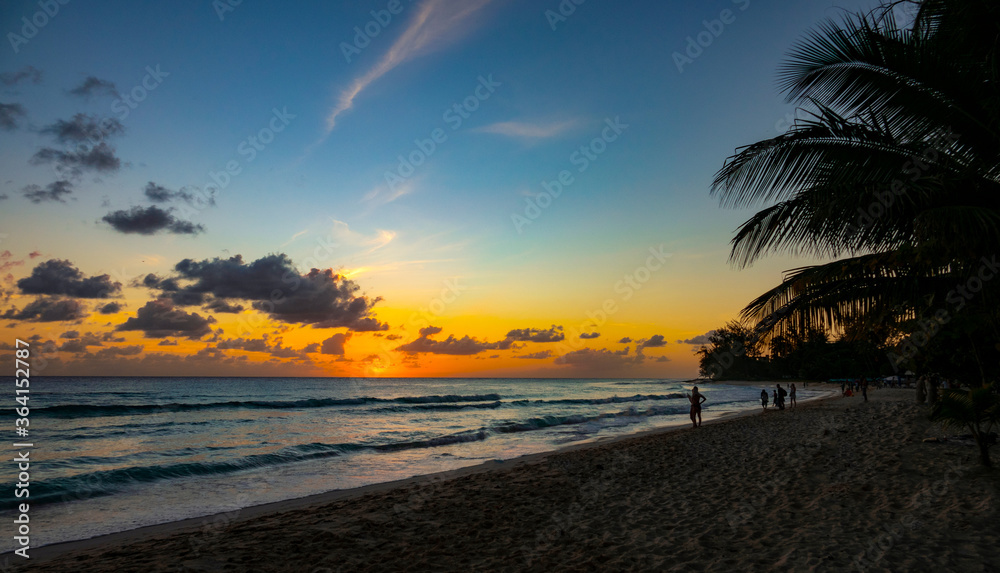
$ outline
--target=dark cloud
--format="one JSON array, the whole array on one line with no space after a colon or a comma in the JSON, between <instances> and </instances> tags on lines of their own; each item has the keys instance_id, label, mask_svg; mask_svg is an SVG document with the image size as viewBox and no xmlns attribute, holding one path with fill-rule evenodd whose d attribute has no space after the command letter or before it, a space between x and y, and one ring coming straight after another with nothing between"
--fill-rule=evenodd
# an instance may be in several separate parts
<instances>
[{"instance_id":1,"label":"dark cloud","mask_svg":"<svg viewBox=\"0 0 1000 573\"><path fill-rule=\"evenodd\" d=\"M158 344L158 346L178 346L178 341L169 339L162 339Z\"/></svg>"},{"instance_id":2,"label":"dark cloud","mask_svg":"<svg viewBox=\"0 0 1000 573\"><path fill-rule=\"evenodd\" d=\"M632 341L632 339L628 337L624 337L617 342L622 343L631 343Z\"/></svg>"},{"instance_id":3,"label":"dark cloud","mask_svg":"<svg viewBox=\"0 0 1000 573\"><path fill-rule=\"evenodd\" d=\"M473 355L491 349L497 349L497 343L481 342L468 336L458 339L450 335L446 340L439 341L423 336L411 342L398 347L397 350L412 353L424 353L450 355Z\"/></svg>"},{"instance_id":4,"label":"dark cloud","mask_svg":"<svg viewBox=\"0 0 1000 573\"><path fill-rule=\"evenodd\" d=\"M0 83L6 86L14 86L26 81L36 84L40 84L42 80L42 72L32 66L26 66L15 72L10 72L0 73Z\"/></svg>"},{"instance_id":5,"label":"dark cloud","mask_svg":"<svg viewBox=\"0 0 1000 573\"><path fill-rule=\"evenodd\" d=\"M113 314L118 312L122 309L122 305L116 302L111 302L99 307L97 310L100 314Z\"/></svg>"},{"instance_id":6,"label":"dark cloud","mask_svg":"<svg viewBox=\"0 0 1000 573\"><path fill-rule=\"evenodd\" d=\"M581 339L595 339L599 337L601 333L595 332L591 332L593 333L581 333L580 336Z\"/></svg>"},{"instance_id":7,"label":"dark cloud","mask_svg":"<svg viewBox=\"0 0 1000 573\"><path fill-rule=\"evenodd\" d=\"M677 340L677 343L681 344L700 345L707 345L711 343L710 337L716 333L716 330L711 330L704 334L696 336L692 338L684 340Z\"/></svg>"},{"instance_id":8,"label":"dark cloud","mask_svg":"<svg viewBox=\"0 0 1000 573\"><path fill-rule=\"evenodd\" d=\"M17 103L0 103L0 129L10 131L19 128L19 119L26 116L26 112L23 106Z\"/></svg>"},{"instance_id":9,"label":"dark cloud","mask_svg":"<svg viewBox=\"0 0 1000 573\"><path fill-rule=\"evenodd\" d=\"M204 309L212 312L237 314L243 311L245 307L238 304L233 304L221 299L214 299L205 305Z\"/></svg>"},{"instance_id":10,"label":"dark cloud","mask_svg":"<svg viewBox=\"0 0 1000 573\"><path fill-rule=\"evenodd\" d=\"M147 302L144 306L137 311L136 317L131 317L124 323L116 327L116 331L141 331L149 338L164 338L170 336L182 336L192 339L199 339L211 332L210 324L215 323L214 317L205 318L195 313L189 313L175 307L172 301L162 298Z\"/></svg>"},{"instance_id":11,"label":"dark cloud","mask_svg":"<svg viewBox=\"0 0 1000 573\"><path fill-rule=\"evenodd\" d=\"M667 357L665 356L661 356L654 359L655 362L668 362L671 360Z\"/></svg>"},{"instance_id":12,"label":"dark cloud","mask_svg":"<svg viewBox=\"0 0 1000 573\"><path fill-rule=\"evenodd\" d=\"M546 359L552 356L552 350L546 350L526 355L515 356L515 358L524 359Z\"/></svg>"},{"instance_id":13,"label":"dark cloud","mask_svg":"<svg viewBox=\"0 0 1000 573\"><path fill-rule=\"evenodd\" d=\"M110 347L104 348L93 355L93 358L104 360L129 356L134 356L142 353L143 349L143 346L138 344L121 347Z\"/></svg>"},{"instance_id":14,"label":"dark cloud","mask_svg":"<svg viewBox=\"0 0 1000 573\"><path fill-rule=\"evenodd\" d=\"M273 341L269 340L269 335L265 334L259 339L249 339L239 338L220 341L215 347L220 350L230 350L234 349L252 352L257 352L266 353L278 358L295 358L308 360L306 354L307 350L296 350L283 346L283 341L282 337L276 337Z\"/></svg>"},{"instance_id":15,"label":"dark cloud","mask_svg":"<svg viewBox=\"0 0 1000 573\"><path fill-rule=\"evenodd\" d=\"M542 343L549 342L558 342L564 340L563 326L552 325L549 329L539 329L531 328L510 330L507 334L505 340L508 344L515 341L524 342L538 342Z\"/></svg>"},{"instance_id":16,"label":"dark cloud","mask_svg":"<svg viewBox=\"0 0 1000 573\"><path fill-rule=\"evenodd\" d=\"M67 180L59 180L49 184L44 188L35 184L26 185L22 190L23 196L35 204L46 202L59 202L66 203L62 196L67 196L72 194L73 186L71 182Z\"/></svg>"},{"instance_id":17,"label":"dark cloud","mask_svg":"<svg viewBox=\"0 0 1000 573\"><path fill-rule=\"evenodd\" d=\"M79 86L69 91L70 94L81 97L88 98L92 95L96 94L101 95L105 95L111 97L118 97L118 91L114 83L110 81L101 79L94 76L88 76Z\"/></svg>"},{"instance_id":18,"label":"dark cloud","mask_svg":"<svg viewBox=\"0 0 1000 573\"><path fill-rule=\"evenodd\" d=\"M336 333L329 338L323 341L320 350L322 354L342 356L345 355L345 342L351 338L350 333Z\"/></svg>"},{"instance_id":19,"label":"dark cloud","mask_svg":"<svg viewBox=\"0 0 1000 573\"><path fill-rule=\"evenodd\" d=\"M30 259L34 259L39 257L43 255L41 253L37 251L33 251L28 255Z\"/></svg>"},{"instance_id":20,"label":"dark cloud","mask_svg":"<svg viewBox=\"0 0 1000 573\"><path fill-rule=\"evenodd\" d=\"M422 327L419 331L420 336L431 336L440 333L443 329L439 327L430 326L423 328Z\"/></svg>"},{"instance_id":21,"label":"dark cloud","mask_svg":"<svg viewBox=\"0 0 1000 573\"><path fill-rule=\"evenodd\" d=\"M577 369L589 371L604 371L627 367L633 365L639 361L635 358L627 357L622 351L614 352L603 349L596 350L588 348L570 352L555 359L554 364L570 366Z\"/></svg>"},{"instance_id":22,"label":"dark cloud","mask_svg":"<svg viewBox=\"0 0 1000 573\"><path fill-rule=\"evenodd\" d=\"M112 118L102 118L97 116L78 113L70 120L58 120L54 123L41 129L41 133L51 135L60 143L66 144L91 143L99 143L110 137L117 136L124 133L124 126L119 120Z\"/></svg>"},{"instance_id":23,"label":"dark cloud","mask_svg":"<svg viewBox=\"0 0 1000 573\"><path fill-rule=\"evenodd\" d=\"M637 349L654 348L664 347L668 344L665 340L663 335L654 335L648 339L643 340L639 342Z\"/></svg>"},{"instance_id":24,"label":"dark cloud","mask_svg":"<svg viewBox=\"0 0 1000 573\"><path fill-rule=\"evenodd\" d=\"M19 311L13 307L1 316L6 319L40 322L70 321L85 318L87 314L82 304L74 299L38 298Z\"/></svg>"},{"instance_id":25,"label":"dark cloud","mask_svg":"<svg viewBox=\"0 0 1000 573\"><path fill-rule=\"evenodd\" d=\"M69 260L50 259L36 266L32 271L31 275L18 281L16 286L25 294L64 295L82 298L106 298L121 291L121 283L113 282L108 274L86 278Z\"/></svg>"},{"instance_id":26,"label":"dark cloud","mask_svg":"<svg viewBox=\"0 0 1000 573\"><path fill-rule=\"evenodd\" d=\"M215 206L215 198L209 194L198 190L192 191L186 188L176 191L167 188L150 181L143 190L146 198L155 203L164 203L179 200L196 207L211 206Z\"/></svg>"},{"instance_id":27,"label":"dark cloud","mask_svg":"<svg viewBox=\"0 0 1000 573\"><path fill-rule=\"evenodd\" d=\"M63 351L80 353L81 352L87 352L86 348L91 346L98 347L104 346L103 339L94 333L86 333L81 337L77 331L68 331L59 336L69 339L60 346L58 350Z\"/></svg>"},{"instance_id":28,"label":"dark cloud","mask_svg":"<svg viewBox=\"0 0 1000 573\"><path fill-rule=\"evenodd\" d=\"M105 173L113 173L120 169L121 161L116 155L115 148L104 142L91 147L85 145L81 146L75 151L63 151L48 147L41 148L29 161L33 164L45 164L54 163L61 174L77 177L85 171L93 171Z\"/></svg>"},{"instance_id":29,"label":"dark cloud","mask_svg":"<svg viewBox=\"0 0 1000 573\"><path fill-rule=\"evenodd\" d=\"M385 336L386 340L393 341L397 340L402 339L402 336L397 334L390 334Z\"/></svg>"},{"instance_id":30,"label":"dark cloud","mask_svg":"<svg viewBox=\"0 0 1000 573\"><path fill-rule=\"evenodd\" d=\"M266 313L273 319L292 324L307 324L317 328L333 328L344 327L357 332L387 330L388 326L371 315L374 306L382 297L371 298L358 294L360 286L328 269L322 271L315 269L304 275L297 271L289 258L284 253L267 256L247 264L239 254L226 260L218 258L200 261L185 259L174 266L179 276L174 285L167 285L168 280L152 279L160 290L168 292L170 287L177 287L176 293L210 295L216 299L237 299L251 301L254 309ZM181 287L181 281L190 283Z\"/></svg>"},{"instance_id":31,"label":"dark cloud","mask_svg":"<svg viewBox=\"0 0 1000 573\"><path fill-rule=\"evenodd\" d=\"M150 206L145 208L136 206L127 211L123 210L114 211L104 216L102 220L112 226L116 231L127 234L135 234L150 235L163 231L174 234L197 234L204 231L204 227L190 222L181 220L174 217L170 210L165 210L155 206Z\"/></svg>"}]
</instances>

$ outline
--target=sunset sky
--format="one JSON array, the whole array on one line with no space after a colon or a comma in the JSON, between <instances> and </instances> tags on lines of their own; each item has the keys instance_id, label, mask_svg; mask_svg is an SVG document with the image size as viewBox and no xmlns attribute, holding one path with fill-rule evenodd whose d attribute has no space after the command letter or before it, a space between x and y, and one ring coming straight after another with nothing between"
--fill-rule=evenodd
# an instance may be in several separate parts
<instances>
[{"instance_id":1,"label":"sunset sky","mask_svg":"<svg viewBox=\"0 0 1000 573\"><path fill-rule=\"evenodd\" d=\"M4 1L0 13L5 44L0 50L0 255L0 346L7 354L17 338L33 343L36 375L519 376L694 377L696 344L781 278L781 271L814 261L776 256L739 271L727 262L729 239L751 212L722 209L708 191L713 176L734 149L781 133L795 116L776 86L776 69L795 41L821 20L874 6L874 1L743 0L616 2L596 0L398 0L280 3L228 0L99 3Z\"/></svg>"}]
</instances>

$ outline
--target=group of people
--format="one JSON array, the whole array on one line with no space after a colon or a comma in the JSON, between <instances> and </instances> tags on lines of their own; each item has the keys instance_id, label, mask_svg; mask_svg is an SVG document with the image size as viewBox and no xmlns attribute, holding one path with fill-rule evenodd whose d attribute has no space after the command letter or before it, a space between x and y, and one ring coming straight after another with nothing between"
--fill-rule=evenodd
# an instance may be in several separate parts
<instances>
[{"instance_id":1,"label":"group of people","mask_svg":"<svg viewBox=\"0 0 1000 573\"><path fill-rule=\"evenodd\" d=\"M796 387L794 383L791 383L787 390L778 383L773 391L772 402L774 406L781 410L785 410L785 396L789 396L789 407L795 407L796 403ZM763 409L766 411L768 407L769 399L768 393L766 389L761 389L761 401Z\"/></svg>"},{"instance_id":2,"label":"group of people","mask_svg":"<svg viewBox=\"0 0 1000 573\"><path fill-rule=\"evenodd\" d=\"M863 377L859 380L845 380L841 381L842 393L842 397L850 397L860 393L863 397L866 403L868 400L868 393L869 383L867 378Z\"/></svg>"}]
</instances>

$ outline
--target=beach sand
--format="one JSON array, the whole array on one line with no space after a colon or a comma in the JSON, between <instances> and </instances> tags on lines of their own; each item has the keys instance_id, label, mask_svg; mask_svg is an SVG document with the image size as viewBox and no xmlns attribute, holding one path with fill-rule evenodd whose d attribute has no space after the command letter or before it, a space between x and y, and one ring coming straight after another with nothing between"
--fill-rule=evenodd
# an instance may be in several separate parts
<instances>
[{"instance_id":1,"label":"beach sand","mask_svg":"<svg viewBox=\"0 0 1000 573\"><path fill-rule=\"evenodd\" d=\"M954 442L924 442L925 438L946 436L914 401L914 390L870 391L870 403L858 397L818 400L792 410L760 412L715 421L700 428L661 432L348 492L340 492L46 548L33 549L28 572L277 571L320 573L339 571L661 571L1000 571L1000 470L986 471L977 466L976 447ZM1000 466L1000 449L993 448L994 459Z\"/></svg>"}]
</instances>

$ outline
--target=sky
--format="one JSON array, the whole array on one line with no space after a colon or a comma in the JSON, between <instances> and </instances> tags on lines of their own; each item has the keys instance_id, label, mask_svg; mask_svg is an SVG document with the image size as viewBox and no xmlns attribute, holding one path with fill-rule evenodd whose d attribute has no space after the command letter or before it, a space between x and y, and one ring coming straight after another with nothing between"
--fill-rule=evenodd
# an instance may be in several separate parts
<instances>
[{"instance_id":1,"label":"sky","mask_svg":"<svg viewBox=\"0 0 1000 573\"><path fill-rule=\"evenodd\" d=\"M710 193L713 176L737 148L783 133L798 113L775 85L778 67L797 40L824 20L871 9L875 1L736 0L611 2L598 0L390 0L282 4L234 0L151 2L4 1L0 16L0 261L0 352L12 353L18 339L32 345L35 375L626 377L689 378L698 375L696 350L709 332L736 318L745 304L780 281L783 271L817 261L775 255L743 270L728 262L729 240L752 211L724 209Z\"/></svg>"}]
</instances>

